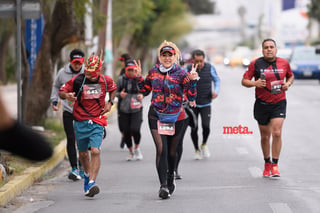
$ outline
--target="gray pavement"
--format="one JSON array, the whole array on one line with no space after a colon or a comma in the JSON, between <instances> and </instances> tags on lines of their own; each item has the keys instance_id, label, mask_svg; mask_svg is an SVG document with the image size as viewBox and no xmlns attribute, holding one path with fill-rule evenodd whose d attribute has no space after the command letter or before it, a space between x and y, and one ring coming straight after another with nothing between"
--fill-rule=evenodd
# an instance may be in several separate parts
<instances>
[{"instance_id":1,"label":"gray pavement","mask_svg":"<svg viewBox=\"0 0 320 213\"><path fill-rule=\"evenodd\" d=\"M318 110L320 105L320 98L319 85L317 81L296 81L287 94L288 98L287 118L284 125L283 134L283 147L279 164L281 178L276 180L262 177L263 161L259 143L259 134L257 125L253 118L252 111L254 99L254 89L248 89L241 86L240 82L244 70L239 68L227 68L223 66L217 66L217 71L221 78L221 92L218 98L213 103L213 118L211 122L212 131L208 142L211 153L211 158L198 161L193 159L194 155L189 128L186 134L184 144L184 151L180 169L183 179L176 181L178 187L170 200L160 200L157 195L159 184L155 166L155 148L147 125L146 112L150 102L146 99L142 132L141 149L145 158L141 161L127 162L126 158L128 151L119 149L120 135L117 124L116 112L109 117L109 125L107 129L107 136L102 148L102 164L97 181L102 192L92 199L84 196L83 191L83 181L72 182L67 179L68 165L67 160L63 161L54 172L49 174L45 180L37 183L13 201L5 208L0 208L0 212L39 212L43 213L64 212L169 212L197 213L206 212L260 212L265 213L320 212L319 156L318 151L320 147L318 142L317 125L320 121ZM229 126L234 127L239 125L247 127L254 133L249 135L229 134L223 134L223 127Z\"/></svg>"}]
</instances>

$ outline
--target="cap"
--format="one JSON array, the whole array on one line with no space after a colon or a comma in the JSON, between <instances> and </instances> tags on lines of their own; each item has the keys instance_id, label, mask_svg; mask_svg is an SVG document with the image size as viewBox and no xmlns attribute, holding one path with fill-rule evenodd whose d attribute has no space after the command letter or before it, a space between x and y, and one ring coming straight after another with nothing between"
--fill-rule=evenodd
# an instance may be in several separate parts
<instances>
[{"instance_id":1,"label":"cap","mask_svg":"<svg viewBox=\"0 0 320 213\"><path fill-rule=\"evenodd\" d=\"M103 63L103 62L98 55L92 54L86 62L85 69L85 71L92 72L96 72L100 71L101 67Z\"/></svg>"},{"instance_id":2,"label":"cap","mask_svg":"<svg viewBox=\"0 0 320 213\"><path fill-rule=\"evenodd\" d=\"M173 47L169 46L165 46L161 48L160 53L161 54L166 53L164 52L169 52L173 54L175 54L175 49Z\"/></svg>"},{"instance_id":3,"label":"cap","mask_svg":"<svg viewBox=\"0 0 320 213\"><path fill-rule=\"evenodd\" d=\"M70 62L75 63L75 62L82 63L84 62L84 58L85 54L80 50L79 49L75 49L71 51L70 56Z\"/></svg>"},{"instance_id":4,"label":"cap","mask_svg":"<svg viewBox=\"0 0 320 213\"><path fill-rule=\"evenodd\" d=\"M117 60L125 62L127 60L131 58L129 54L125 53L121 55Z\"/></svg>"},{"instance_id":5,"label":"cap","mask_svg":"<svg viewBox=\"0 0 320 213\"><path fill-rule=\"evenodd\" d=\"M134 61L135 60L129 59L127 61L126 59L125 70L132 68L132 69L136 67L136 65Z\"/></svg>"}]
</instances>

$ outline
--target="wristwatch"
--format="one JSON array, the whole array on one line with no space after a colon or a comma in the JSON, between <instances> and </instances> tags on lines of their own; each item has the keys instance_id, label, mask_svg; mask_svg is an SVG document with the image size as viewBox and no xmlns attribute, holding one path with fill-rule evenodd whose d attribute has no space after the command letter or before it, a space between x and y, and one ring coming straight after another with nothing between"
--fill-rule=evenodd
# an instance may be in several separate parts
<instances>
[{"instance_id":1,"label":"wristwatch","mask_svg":"<svg viewBox=\"0 0 320 213\"><path fill-rule=\"evenodd\" d=\"M111 103L112 106L114 104L114 100L110 99L107 101Z\"/></svg>"}]
</instances>

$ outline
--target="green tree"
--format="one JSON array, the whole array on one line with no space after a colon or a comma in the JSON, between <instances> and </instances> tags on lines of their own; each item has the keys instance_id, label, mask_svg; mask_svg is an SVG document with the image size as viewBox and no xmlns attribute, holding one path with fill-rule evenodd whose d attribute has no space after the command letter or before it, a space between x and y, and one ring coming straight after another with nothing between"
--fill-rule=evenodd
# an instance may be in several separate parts
<instances>
[{"instance_id":1,"label":"green tree","mask_svg":"<svg viewBox=\"0 0 320 213\"><path fill-rule=\"evenodd\" d=\"M45 23L43 32L42 41L36 60L31 85L28 87L28 91L24 91L23 95L26 99L25 109L24 109L26 121L29 124L41 124L46 115L46 112L50 105L49 100L53 78L54 65L60 55L61 50L65 45L85 40L83 31L84 27L83 21L83 17L85 10L85 4L88 0L58 0L54 1L50 0L42 0L42 11L44 15Z\"/></svg>"},{"instance_id":2,"label":"green tree","mask_svg":"<svg viewBox=\"0 0 320 213\"><path fill-rule=\"evenodd\" d=\"M129 0L119 0L114 2L113 13L113 42L115 49L114 54L118 56L117 51L124 52L128 52L136 58L143 60L149 55L151 50L159 45L164 39L169 40L176 41L183 35L192 29L188 16L188 9L185 3L181 0L141 0L134 4Z\"/></svg>"},{"instance_id":3,"label":"green tree","mask_svg":"<svg viewBox=\"0 0 320 213\"><path fill-rule=\"evenodd\" d=\"M189 9L192 13L197 15L202 14L213 14L214 12L215 7L215 3L210 1L211 0L184 0L188 5Z\"/></svg>"},{"instance_id":4,"label":"green tree","mask_svg":"<svg viewBox=\"0 0 320 213\"><path fill-rule=\"evenodd\" d=\"M320 29L320 2L317 0L311 0L310 4L308 6L309 11L308 12L309 17L313 18L317 21L318 25L318 29ZM320 30L318 30L318 38L320 38Z\"/></svg>"},{"instance_id":5,"label":"green tree","mask_svg":"<svg viewBox=\"0 0 320 213\"><path fill-rule=\"evenodd\" d=\"M309 11L308 14L310 17L316 19L319 23L320 21L320 1L318 0L311 0L310 4L308 6Z\"/></svg>"},{"instance_id":6,"label":"green tree","mask_svg":"<svg viewBox=\"0 0 320 213\"><path fill-rule=\"evenodd\" d=\"M0 83L5 84L7 83L8 79L7 80L6 62L8 62L9 58L7 57L8 55L9 41L10 39L13 35L15 31L13 19L0 19L0 26L7 26L5 27L0 27ZM11 72L13 71L11 70L10 70Z\"/></svg>"}]
</instances>

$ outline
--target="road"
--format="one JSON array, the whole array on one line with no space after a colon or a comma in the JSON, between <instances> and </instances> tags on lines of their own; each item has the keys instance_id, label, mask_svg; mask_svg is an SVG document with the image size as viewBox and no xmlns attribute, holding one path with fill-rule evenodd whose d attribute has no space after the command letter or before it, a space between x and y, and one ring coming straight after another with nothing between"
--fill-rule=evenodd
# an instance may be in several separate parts
<instances>
[{"instance_id":1,"label":"road","mask_svg":"<svg viewBox=\"0 0 320 213\"><path fill-rule=\"evenodd\" d=\"M0 212L37 212L42 213L71 212L110 212L114 213L127 212L133 213L150 212L164 212L199 213L206 212L243 213L247 212L272 213L281 213L320 212L320 169L318 133L320 98L319 82L315 81L296 81L287 93L288 102L287 115L283 130L283 147L279 163L281 178L277 179L262 178L263 160L259 142L259 134L257 126L252 114L254 98L254 89L243 88L240 83L244 69L240 68L228 68L221 65L216 67L221 79L221 91L218 98L213 101L213 118L211 122L212 131L208 143L212 155L210 159L197 161L193 159L194 155L189 128L186 134L184 145L184 151L180 169L183 179L176 181L178 187L170 200L160 200L157 195L159 186L155 165L155 148L147 124L146 116L143 121L141 148L145 158L141 161L127 162L125 159L128 152L119 148L120 135L117 124L116 112L109 118L107 137L102 146L102 165L97 181L102 192L92 199L84 196L83 191L83 182L72 182L67 179L68 162L64 161L56 170L42 181L36 184L14 200L13 205L0 209ZM248 128L254 134L223 134L223 127L236 127L240 125ZM144 117L147 112L145 106Z\"/></svg>"}]
</instances>

